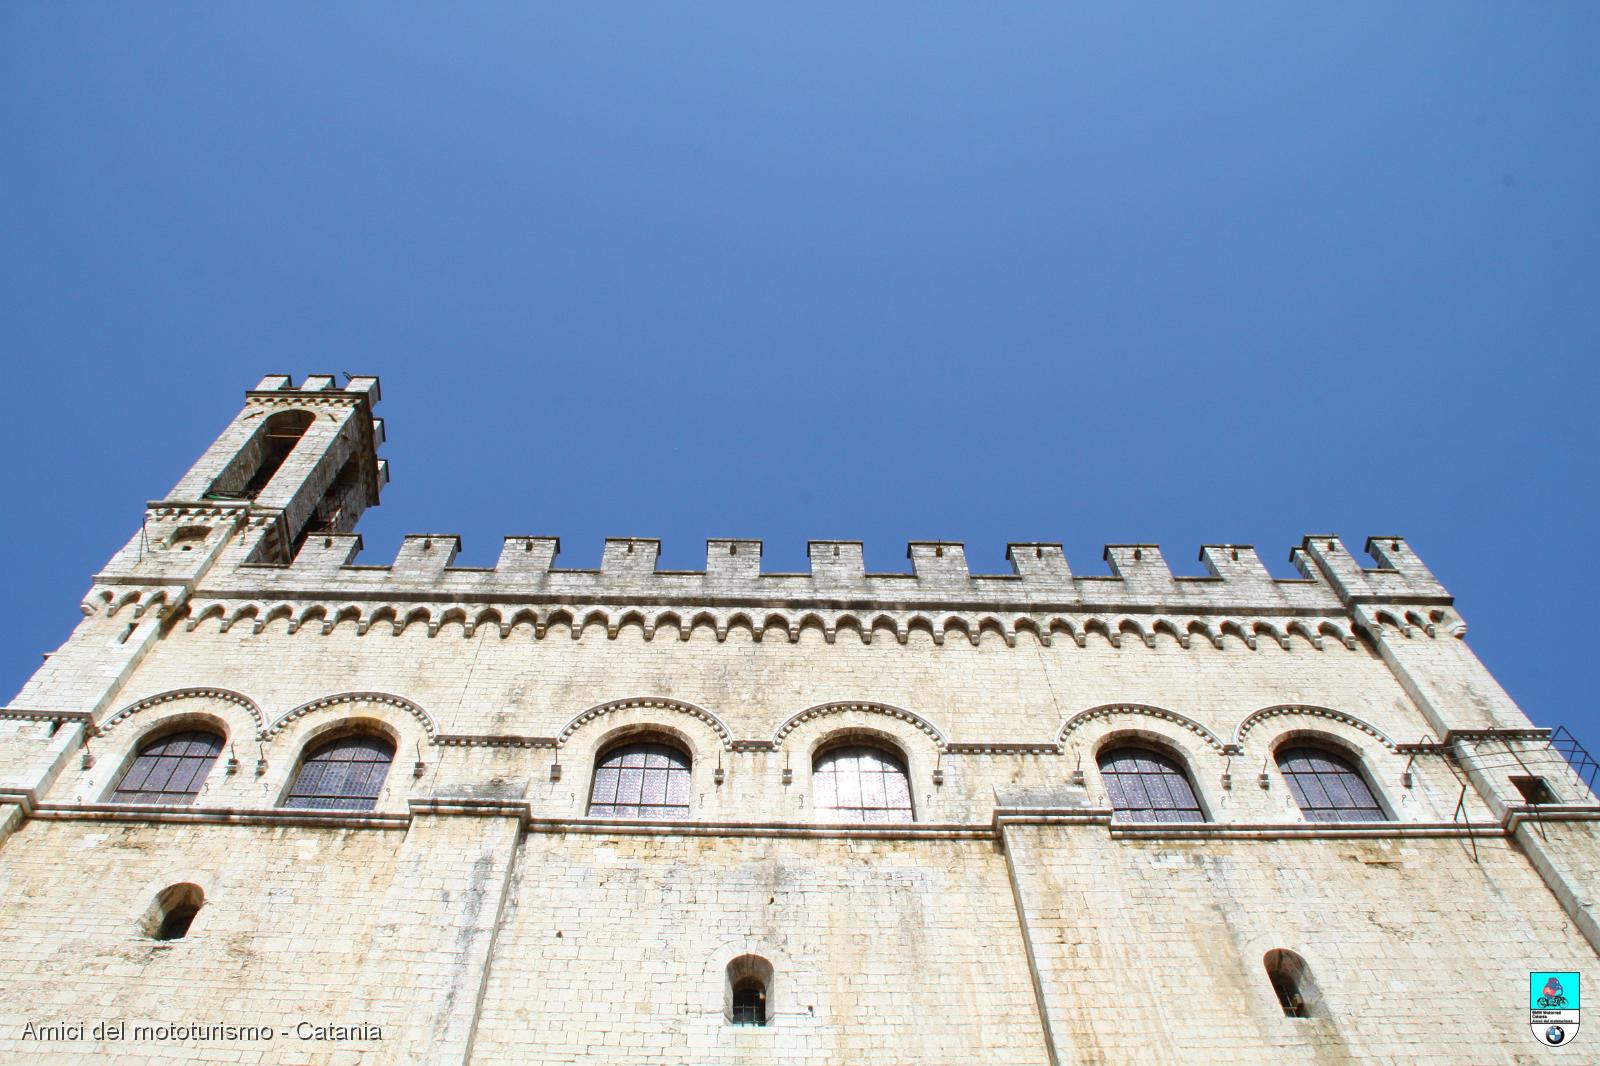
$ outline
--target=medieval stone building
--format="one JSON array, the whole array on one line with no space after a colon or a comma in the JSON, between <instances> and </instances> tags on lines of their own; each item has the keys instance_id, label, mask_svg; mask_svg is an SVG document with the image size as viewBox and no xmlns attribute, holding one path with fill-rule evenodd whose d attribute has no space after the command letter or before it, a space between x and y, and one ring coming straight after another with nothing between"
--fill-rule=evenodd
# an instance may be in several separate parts
<instances>
[{"instance_id":1,"label":"medieval stone building","mask_svg":"<svg viewBox=\"0 0 1600 1066\"><path fill-rule=\"evenodd\" d=\"M759 540L711 540L703 573L658 570L655 540L608 540L598 570L559 569L554 538L510 536L494 568L455 567L456 536L410 535L391 564L358 563L357 520L386 483L376 378L273 377L248 393L243 410L94 579L77 629L0 714L0 1059L33 1062L1017 1064L1127 1062L1555 1061L1528 1031L1527 973L1546 968L1599 974L1600 809L1585 782L1477 661L1450 595L1399 537L1374 537L1366 567L1333 536L1310 536L1291 554L1301 578L1273 579L1248 546L1205 546L1206 577L1173 577L1155 545L1109 546L1110 576L1075 576L1057 544L1011 544L1011 575L971 575L960 543L911 543L911 573L867 574L859 542L812 542L809 573L764 573Z\"/></svg>"}]
</instances>

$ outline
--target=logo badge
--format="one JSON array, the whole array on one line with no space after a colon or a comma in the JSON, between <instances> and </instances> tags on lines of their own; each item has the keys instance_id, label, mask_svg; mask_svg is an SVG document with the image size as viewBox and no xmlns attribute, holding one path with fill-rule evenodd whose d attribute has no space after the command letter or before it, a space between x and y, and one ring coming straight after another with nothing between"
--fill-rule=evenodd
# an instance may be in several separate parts
<instances>
[{"instance_id":1,"label":"logo badge","mask_svg":"<svg viewBox=\"0 0 1600 1066\"><path fill-rule=\"evenodd\" d=\"M1529 974L1530 1026L1535 1038L1542 1044L1553 1047L1565 1046L1575 1040L1579 1027L1581 990L1579 972L1540 971Z\"/></svg>"}]
</instances>

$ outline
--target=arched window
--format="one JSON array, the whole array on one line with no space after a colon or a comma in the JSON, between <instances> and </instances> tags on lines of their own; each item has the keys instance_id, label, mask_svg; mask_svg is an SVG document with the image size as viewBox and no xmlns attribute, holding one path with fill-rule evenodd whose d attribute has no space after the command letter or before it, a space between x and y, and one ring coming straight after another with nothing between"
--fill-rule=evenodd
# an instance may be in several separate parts
<instances>
[{"instance_id":1,"label":"arched window","mask_svg":"<svg viewBox=\"0 0 1600 1066\"><path fill-rule=\"evenodd\" d=\"M291 808L369 810L374 808L394 754L394 745L386 738L369 734L348 734L323 743L307 754L282 805Z\"/></svg>"},{"instance_id":2,"label":"arched window","mask_svg":"<svg viewBox=\"0 0 1600 1066\"><path fill-rule=\"evenodd\" d=\"M831 812L841 821L870 823L912 822L913 813L909 776L904 761L897 755L876 746L852 744L826 750L815 759L812 778L813 804L817 810Z\"/></svg>"},{"instance_id":3,"label":"arched window","mask_svg":"<svg viewBox=\"0 0 1600 1066\"><path fill-rule=\"evenodd\" d=\"M248 444L213 483L205 496L229 499L255 499L268 484L314 420L312 412L296 410L280 412L269 417Z\"/></svg>"},{"instance_id":4,"label":"arched window","mask_svg":"<svg viewBox=\"0 0 1600 1066\"><path fill-rule=\"evenodd\" d=\"M733 1025L764 1026L771 1022L770 993L773 976L773 967L766 959L753 955L743 955L731 961L727 968L727 1018Z\"/></svg>"},{"instance_id":5,"label":"arched window","mask_svg":"<svg viewBox=\"0 0 1600 1066\"><path fill-rule=\"evenodd\" d=\"M1306 819L1310 821L1355 822L1385 821L1387 817L1359 769L1341 756L1320 747L1297 746L1281 749L1277 755L1277 763Z\"/></svg>"},{"instance_id":6,"label":"arched window","mask_svg":"<svg viewBox=\"0 0 1600 1066\"><path fill-rule=\"evenodd\" d=\"M1182 823L1207 821L1191 783L1182 767L1172 758L1148 748L1122 747L1103 752L1099 757L1098 763L1109 793L1115 819L1119 821Z\"/></svg>"},{"instance_id":7,"label":"arched window","mask_svg":"<svg viewBox=\"0 0 1600 1066\"><path fill-rule=\"evenodd\" d=\"M159 893L144 922L144 932L153 939L163 941L182 939L186 936L195 917L204 903L204 893L197 885L190 883L173 884Z\"/></svg>"},{"instance_id":8,"label":"arched window","mask_svg":"<svg viewBox=\"0 0 1600 1066\"><path fill-rule=\"evenodd\" d=\"M631 818L683 818L688 816L691 769L690 757L676 747L657 741L630 743L609 749L596 762L589 808L589 816Z\"/></svg>"},{"instance_id":9,"label":"arched window","mask_svg":"<svg viewBox=\"0 0 1600 1066\"><path fill-rule=\"evenodd\" d=\"M1305 1018L1314 1016L1320 1009L1320 996L1311 978L1310 972L1303 958L1294 952L1284 949L1274 949L1267 952L1263 960L1272 988L1286 1017Z\"/></svg>"},{"instance_id":10,"label":"arched window","mask_svg":"<svg viewBox=\"0 0 1600 1066\"><path fill-rule=\"evenodd\" d=\"M188 805L193 803L223 746L223 737L210 731L191 730L167 735L145 745L119 781L112 795L113 802L170 805Z\"/></svg>"}]
</instances>

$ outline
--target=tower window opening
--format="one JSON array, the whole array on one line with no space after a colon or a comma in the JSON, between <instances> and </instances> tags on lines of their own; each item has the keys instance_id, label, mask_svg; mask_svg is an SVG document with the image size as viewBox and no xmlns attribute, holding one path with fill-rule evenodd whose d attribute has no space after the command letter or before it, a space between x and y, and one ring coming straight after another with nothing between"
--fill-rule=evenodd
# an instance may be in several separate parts
<instances>
[{"instance_id":1,"label":"tower window opening","mask_svg":"<svg viewBox=\"0 0 1600 1066\"><path fill-rule=\"evenodd\" d=\"M1102 753L1098 760L1116 821L1182 823L1208 821L1185 769L1174 759L1156 750L1138 747L1121 747Z\"/></svg>"},{"instance_id":2,"label":"tower window opening","mask_svg":"<svg viewBox=\"0 0 1600 1066\"><path fill-rule=\"evenodd\" d=\"M1509 779L1527 804L1547 804L1556 802L1556 798L1543 777L1537 776L1514 776Z\"/></svg>"},{"instance_id":3,"label":"tower window opening","mask_svg":"<svg viewBox=\"0 0 1600 1066\"><path fill-rule=\"evenodd\" d=\"M166 735L144 745L118 783L111 797L112 802L166 805L193 805L223 746L223 736L208 730L191 730Z\"/></svg>"},{"instance_id":4,"label":"tower window opening","mask_svg":"<svg viewBox=\"0 0 1600 1066\"><path fill-rule=\"evenodd\" d=\"M1365 777L1353 763L1332 751L1316 747L1298 746L1279 750L1276 763L1287 781L1292 794L1307 820L1331 822L1367 822L1386 821L1387 817Z\"/></svg>"},{"instance_id":5,"label":"tower window opening","mask_svg":"<svg viewBox=\"0 0 1600 1066\"><path fill-rule=\"evenodd\" d=\"M384 737L353 732L320 745L307 754L282 805L291 808L363 810L374 810L395 751L394 745Z\"/></svg>"},{"instance_id":6,"label":"tower window opening","mask_svg":"<svg viewBox=\"0 0 1600 1066\"><path fill-rule=\"evenodd\" d=\"M214 498L254 500L267 486L314 420L314 415L306 411L285 411L271 416L263 425L251 442L216 480L205 495Z\"/></svg>"},{"instance_id":7,"label":"tower window opening","mask_svg":"<svg viewBox=\"0 0 1600 1066\"><path fill-rule=\"evenodd\" d=\"M589 811L590 817L645 818L688 818L692 762L688 755L674 746L653 740L626 744L609 749L597 760L592 783Z\"/></svg>"},{"instance_id":8,"label":"tower window opening","mask_svg":"<svg viewBox=\"0 0 1600 1066\"><path fill-rule=\"evenodd\" d=\"M911 822L914 817L909 777L904 760L897 754L873 745L849 744L824 751L814 762L812 781L814 807L841 821L868 823Z\"/></svg>"}]
</instances>

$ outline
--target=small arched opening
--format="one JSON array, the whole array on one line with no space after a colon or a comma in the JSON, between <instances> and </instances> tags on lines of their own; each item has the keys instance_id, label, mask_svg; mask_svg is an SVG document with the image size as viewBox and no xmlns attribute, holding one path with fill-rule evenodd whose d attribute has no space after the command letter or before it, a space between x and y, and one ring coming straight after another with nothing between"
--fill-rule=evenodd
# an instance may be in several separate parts
<instances>
[{"instance_id":1,"label":"small arched opening","mask_svg":"<svg viewBox=\"0 0 1600 1066\"><path fill-rule=\"evenodd\" d=\"M1308 1018L1316 1016L1320 1012L1321 1000L1304 959L1295 952L1285 949L1272 949L1265 954L1263 961L1270 983L1284 1015L1291 1018Z\"/></svg>"},{"instance_id":2,"label":"small arched opening","mask_svg":"<svg viewBox=\"0 0 1600 1066\"><path fill-rule=\"evenodd\" d=\"M730 1024L744 1026L768 1026L772 1021L771 994L774 971L770 962L760 956L742 955L731 961L727 966L725 989L725 1012Z\"/></svg>"},{"instance_id":3,"label":"small arched opening","mask_svg":"<svg viewBox=\"0 0 1600 1066\"><path fill-rule=\"evenodd\" d=\"M143 922L143 933L155 941L171 941L185 938L194 920L205 901L203 892L198 885L186 882L172 885L162 890L157 896Z\"/></svg>"}]
</instances>

